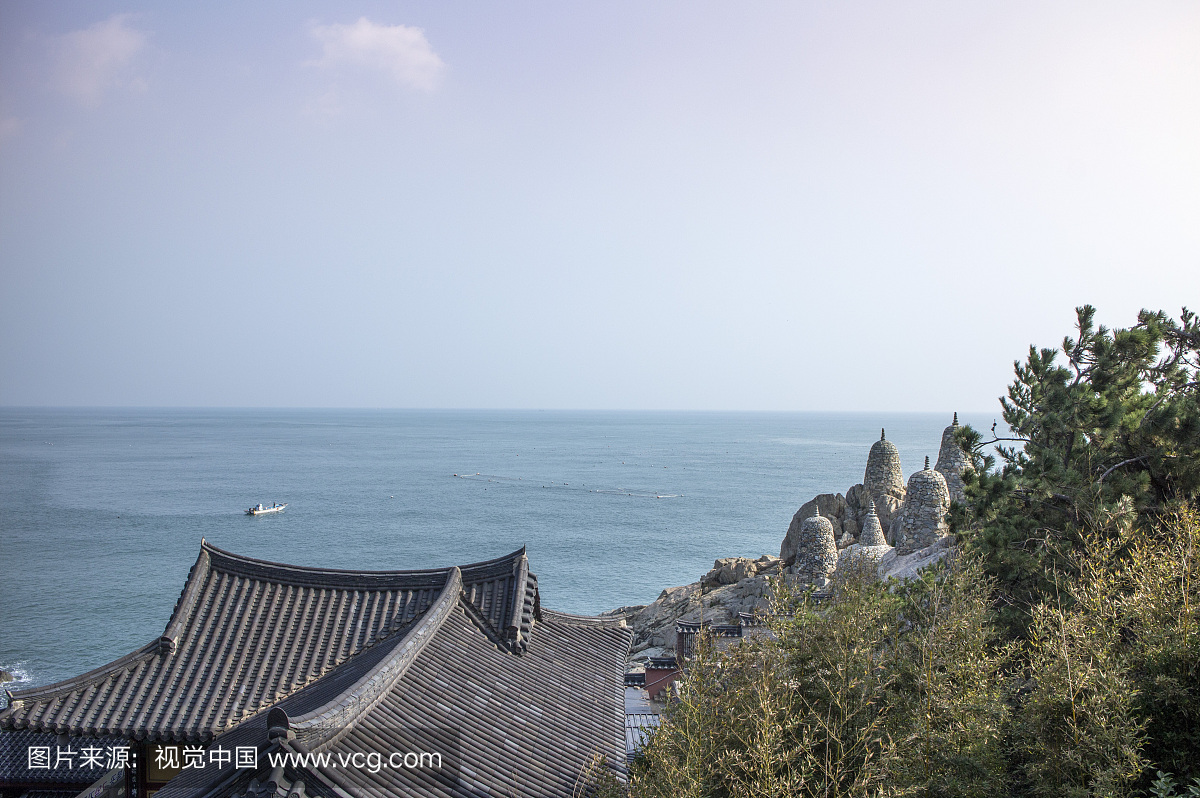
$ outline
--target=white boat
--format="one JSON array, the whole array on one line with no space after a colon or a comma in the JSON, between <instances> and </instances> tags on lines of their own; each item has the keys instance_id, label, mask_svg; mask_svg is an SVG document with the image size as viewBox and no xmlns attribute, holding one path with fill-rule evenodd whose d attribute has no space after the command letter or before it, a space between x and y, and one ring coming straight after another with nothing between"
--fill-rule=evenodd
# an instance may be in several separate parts
<instances>
[{"instance_id":1,"label":"white boat","mask_svg":"<svg viewBox=\"0 0 1200 798\"><path fill-rule=\"evenodd\" d=\"M266 514L282 512L286 507L288 503L278 504L273 502L270 507L260 503L256 506L252 507L244 512L248 515L254 516Z\"/></svg>"}]
</instances>

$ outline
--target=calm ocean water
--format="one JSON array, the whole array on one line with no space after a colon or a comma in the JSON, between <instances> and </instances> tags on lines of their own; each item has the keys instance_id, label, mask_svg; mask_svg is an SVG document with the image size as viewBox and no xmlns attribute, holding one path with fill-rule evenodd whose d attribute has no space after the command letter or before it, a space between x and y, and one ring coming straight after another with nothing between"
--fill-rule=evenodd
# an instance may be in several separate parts
<instances>
[{"instance_id":1,"label":"calm ocean water","mask_svg":"<svg viewBox=\"0 0 1200 798\"><path fill-rule=\"evenodd\" d=\"M791 517L800 504L820 492L841 492L862 479L866 456L882 425L900 450L906 475L936 456L945 414L763 414L445 411L223 410L0 410L0 668L18 671L21 687L72 677L127 653L161 634L204 537L221 548L260 558L303 565L363 569L432 568L492 558L526 545L546 607L587 615L627 604L648 603L665 587L694 582L720 557L776 554ZM258 501L290 504L282 515L248 518L242 510ZM992 418L962 413L963 420L987 428Z\"/></svg>"}]
</instances>

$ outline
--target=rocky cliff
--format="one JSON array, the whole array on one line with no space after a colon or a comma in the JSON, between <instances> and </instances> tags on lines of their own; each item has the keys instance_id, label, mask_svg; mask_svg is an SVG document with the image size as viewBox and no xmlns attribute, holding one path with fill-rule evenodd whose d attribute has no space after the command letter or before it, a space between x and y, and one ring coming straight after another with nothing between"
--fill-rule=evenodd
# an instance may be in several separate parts
<instances>
[{"instance_id":1,"label":"rocky cliff","mask_svg":"<svg viewBox=\"0 0 1200 798\"><path fill-rule=\"evenodd\" d=\"M630 658L635 661L674 653L676 623L737 624L740 614L763 615L772 612L773 580L784 578L821 588L835 569L863 556L874 562L879 578L908 578L945 556L951 547L945 520L952 494L950 485L962 486L961 476L968 463L965 453L952 451L958 415L943 434L937 469L930 469L927 457L925 468L903 482L898 451L883 435L871 448L863 482L850 487L845 494L821 494L804 503L793 516L782 541L779 557L717 559L712 569L695 583L666 589L651 604L618 608L605 614L624 616L635 633Z\"/></svg>"}]
</instances>

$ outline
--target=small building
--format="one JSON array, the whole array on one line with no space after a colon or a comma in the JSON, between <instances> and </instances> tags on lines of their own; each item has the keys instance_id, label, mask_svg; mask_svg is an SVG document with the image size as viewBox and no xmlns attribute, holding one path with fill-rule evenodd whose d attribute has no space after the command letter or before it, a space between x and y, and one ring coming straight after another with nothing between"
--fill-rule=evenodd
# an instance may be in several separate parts
<instances>
[{"instance_id":1,"label":"small building","mask_svg":"<svg viewBox=\"0 0 1200 798\"><path fill-rule=\"evenodd\" d=\"M79 737L104 738L109 746L130 748L126 795L208 797L407 795L454 796L489 794L568 796L603 766L625 778L624 664L632 636L622 621L557 613L544 608L524 548L504 557L458 567L403 571L350 571L292 566L235 555L204 542L162 636L128 655L74 679L12 693L0 719L3 730L55 735L59 745Z\"/></svg>"},{"instance_id":2,"label":"small building","mask_svg":"<svg viewBox=\"0 0 1200 798\"><path fill-rule=\"evenodd\" d=\"M710 636L716 651L722 651L743 640L762 635L771 634L768 627L764 626L761 616L750 613L738 613L738 622L734 624L716 624L681 622L676 623L676 639L675 650L678 658L683 663L694 656L702 633Z\"/></svg>"},{"instance_id":3,"label":"small building","mask_svg":"<svg viewBox=\"0 0 1200 798\"><path fill-rule=\"evenodd\" d=\"M681 673L675 657L650 657L645 666L645 677L644 684L647 695L650 700L657 700L663 691L668 690Z\"/></svg>"}]
</instances>

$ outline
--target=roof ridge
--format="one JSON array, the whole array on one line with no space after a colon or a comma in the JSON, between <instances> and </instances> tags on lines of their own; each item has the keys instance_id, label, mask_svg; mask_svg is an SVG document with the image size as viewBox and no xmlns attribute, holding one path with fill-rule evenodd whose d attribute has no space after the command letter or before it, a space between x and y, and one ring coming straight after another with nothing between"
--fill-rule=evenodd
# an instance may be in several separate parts
<instances>
[{"instance_id":1,"label":"roof ridge","mask_svg":"<svg viewBox=\"0 0 1200 798\"><path fill-rule=\"evenodd\" d=\"M222 549L202 538L201 549L215 556L215 562L223 565L230 566L239 564L306 573L336 575L385 575L444 574L449 568L373 570L353 569L339 569L298 565L256 558Z\"/></svg>"},{"instance_id":2,"label":"roof ridge","mask_svg":"<svg viewBox=\"0 0 1200 798\"><path fill-rule=\"evenodd\" d=\"M522 552L513 564L514 585L510 599L512 603L510 610L507 627L504 631L511 640L515 648L522 652L527 646L528 629L525 630L523 621L527 611L527 589L530 576L527 556Z\"/></svg>"},{"instance_id":3,"label":"roof ridge","mask_svg":"<svg viewBox=\"0 0 1200 798\"><path fill-rule=\"evenodd\" d=\"M528 559L524 547L507 557L491 561L483 569L463 570L463 600L472 607L472 618L485 629L485 633L519 656L525 651L534 623L541 618L540 599L536 575L530 571Z\"/></svg>"},{"instance_id":4,"label":"roof ridge","mask_svg":"<svg viewBox=\"0 0 1200 798\"><path fill-rule=\"evenodd\" d=\"M616 627L627 626L625 619L619 616L602 616L573 614L541 607L541 613L545 620L549 620L578 625L603 626L611 626Z\"/></svg>"},{"instance_id":5,"label":"roof ridge","mask_svg":"<svg viewBox=\"0 0 1200 798\"><path fill-rule=\"evenodd\" d=\"M189 573L171 616L159 641L162 653L174 653L181 633L193 609L202 585L212 566L212 561L206 541L202 537L201 550Z\"/></svg>"},{"instance_id":6,"label":"roof ridge","mask_svg":"<svg viewBox=\"0 0 1200 798\"><path fill-rule=\"evenodd\" d=\"M507 562L517 557L526 555L526 547L522 546L521 548L505 555L500 556L486 560L459 566L461 570L480 567L503 562Z\"/></svg>"},{"instance_id":7,"label":"roof ridge","mask_svg":"<svg viewBox=\"0 0 1200 798\"><path fill-rule=\"evenodd\" d=\"M367 713L383 699L433 637L460 600L462 589L461 570L457 567L451 567L449 576L435 602L410 629L393 644L392 653L335 697L321 706L290 721L290 725L300 739L314 749L336 741L350 729L353 721Z\"/></svg>"},{"instance_id":8,"label":"roof ridge","mask_svg":"<svg viewBox=\"0 0 1200 798\"><path fill-rule=\"evenodd\" d=\"M322 577L346 582L350 586L378 586L380 582L395 578L428 577L440 584L449 571L449 567L422 569L365 570L361 569L338 569L297 565L256 558L223 550L202 538L201 545L202 553L207 552L210 558L210 567L216 570L280 582L323 582ZM483 561L457 566L461 572L482 571L497 567L508 567L515 558L525 556L525 546L509 554ZM464 573L464 581L472 581L477 575Z\"/></svg>"},{"instance_id":9,"label":"roof ridge","mask_svg":"<svg viewBox=\"0 0 1200 798\"><path fill-rule=\"evenodd\" d=\"M473 624L495 645L499 648L512 651L503 634L494 627L480 609L475 605L464 595L459 600L464 613Z\"/></svg>"},{"instance_id":10,"label":"roof ridge","mask_svg":"<svg viewBox=\"0 0 1200 798\"><path fill-rule=\"evenodd\" d=\"M503 556L480 562L459 566L463 573L463 581L467 584L479 581L483 581L493 577L511 574L515 561L526 556L526 550L524 546L522 548Z\"/></svg>"}]
</instances>

